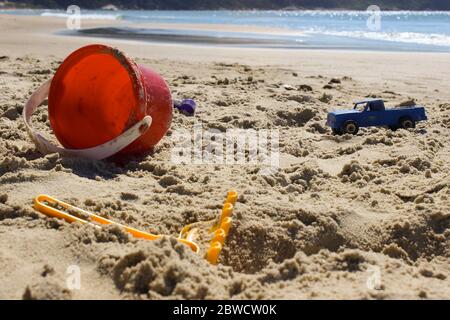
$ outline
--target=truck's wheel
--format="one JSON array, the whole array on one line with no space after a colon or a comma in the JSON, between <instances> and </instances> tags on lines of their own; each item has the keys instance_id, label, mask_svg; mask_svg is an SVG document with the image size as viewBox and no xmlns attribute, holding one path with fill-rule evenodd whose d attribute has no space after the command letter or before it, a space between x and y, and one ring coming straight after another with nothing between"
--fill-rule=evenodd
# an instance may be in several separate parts
<instances>
[{"instance_id":1,"label":"truck's wheel","mask_svg":"<svg viewBox=\"0 0 450 320\"><path fill-rule=\"evenodd\" d=\"M342 130L343 133L347 133L355 135L358 133L359 128L357 124L353 121L348 121L343 125Z\"/></svg>"},{"instance_id":2,"label":"truck's wheel","mask_svg":"<svg viewBox=\"0 0 450 320\"><path fill-rule=\"evenodd\" d=\"M400 119L400 127L404 129L408 129L415 128L415 121L408 117L404 117Z\"/></svg>"},{"instance_id":3,"label":"truck's wheel","mask_svg":"<svg viewBox=\"0 0 450 320\"><path fill-rule=\"evenodd\" d=\"M332 128L332 133L335 135L342 135L342 133L341 129L336 128Z\"/></svg>"}]
</instances>

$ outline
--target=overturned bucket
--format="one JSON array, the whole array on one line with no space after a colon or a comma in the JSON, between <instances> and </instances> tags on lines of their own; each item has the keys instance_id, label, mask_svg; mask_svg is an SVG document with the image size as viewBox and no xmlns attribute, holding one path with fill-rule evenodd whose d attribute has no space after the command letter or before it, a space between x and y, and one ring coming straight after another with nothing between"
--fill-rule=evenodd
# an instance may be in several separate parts
<instances>
[{"instance_id":1,"label":"overturned bucket","mask_svg":"<svg viewBox=\"0 0 450 320\"><path fill-rule=\"evenodd\" d=\"M29 133L39 149L43 154L57 152L69 156L77 156L95 159L104 159L117 153L128 154L143 153L149 151L163 138L171 125L173 108L170 89L162 77L151 69L138 65L119 50L105 45L90 45L77 50L67 57L58 69L54 77L38 89L27 102L23 111L23 117ZM31 115L48 95L49 118L52 129L56 137L63 147L54 145L31 127Z\"/></svg>"}]
</instances>

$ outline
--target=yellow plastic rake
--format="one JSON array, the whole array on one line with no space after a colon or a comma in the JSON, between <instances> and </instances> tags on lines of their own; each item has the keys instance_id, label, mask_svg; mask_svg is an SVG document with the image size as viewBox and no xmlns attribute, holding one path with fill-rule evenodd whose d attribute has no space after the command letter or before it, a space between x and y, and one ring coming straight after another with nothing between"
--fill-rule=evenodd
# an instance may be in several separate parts
<instances>
[{"instance_id":1,"label":"yellow plastic rake","mask_svg":"<svg viewBox=\"0 0 450 320\"><path fill-rule=\"evenodd\" d=\"M198 222L185 226L176 240L190 247L192 251L198 254L203 254L206 260L213 264L216 264L232 223L231 217L237 198L237 193L234 191L229 191L219 219L203 222ZM149 240L156 240L164 235L156 235L133 228L110 220L59 200L47 195L39 195L34 200L34 208L38 211L48 216L64 219L70 223L77 222L90 225L97 228L101 228L101 225L116 225L133 235L134 237Z\"/></svg>"},{"instance_id":2,"label":"yellow plastic rake","mask_svg":"<svg viewBox=\"0 0 450 320\"><path fill-rule=\"evenodd\" d=\"M216 264L219 256L229 232L232 222L232 218L231 218L238 195L236 191L229 191L221 212L219 219L202 222L195 222L184 227L181 231L178 239L183 239L189 242L198 243L202 249L205 248L205 257L211 264Z\"/></svg>"}]
</instances>

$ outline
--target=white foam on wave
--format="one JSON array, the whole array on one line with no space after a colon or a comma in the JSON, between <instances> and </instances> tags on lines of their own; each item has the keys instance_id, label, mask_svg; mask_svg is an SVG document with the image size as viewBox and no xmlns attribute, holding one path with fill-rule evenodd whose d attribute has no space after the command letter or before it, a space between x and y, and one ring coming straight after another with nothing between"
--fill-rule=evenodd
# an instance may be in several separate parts
<instances>
[{"instance_id":1,"label":"white foam on wave","mask_svg":"<svg viewBox=\"0 0 450 320\"><path fill-rule=\"evenodd\" d=\"M353 38L374 40L378 40L394 42L409 43L425 45L446 46L450 47L450 36L443 34L429 34L410 32L377 32L355 31L309 31L309 33L318 33L327 35L348 37Z\"/></svg>"},{"instance_id":2,"label":"white foam on wave","mask_svg":"<svg viewBox=\"0 0 450 320\"><path fill-rule=\"evenodd\" d=\"M284 11L241 11L245 13L258 15L266 13L271 13L280 16L323 16L344 16L356 17L361 16L365 17L374 13L372 11L352 10L300 10ZM401 10L385 11L381 9L379 12L381 16L408 16L415 17L413 16L422 17L435 16L450 17L450 11L417 11Z\"/></svg>"},{"instance_id":3,"label":"white foam on wave","mask_svg":"<svg viewBox=\"0 0 450 320\"><path fill-rule=\"evenodd\" d=\"M93 20L117 20L121 18L122 17L118 14L80 14L80 18L82 19ZM46 17L55 17L66 18L70 16L72 16L67 13L59 12L45 12L41 13L41 16Z\"/></svg>"}]
</instances>

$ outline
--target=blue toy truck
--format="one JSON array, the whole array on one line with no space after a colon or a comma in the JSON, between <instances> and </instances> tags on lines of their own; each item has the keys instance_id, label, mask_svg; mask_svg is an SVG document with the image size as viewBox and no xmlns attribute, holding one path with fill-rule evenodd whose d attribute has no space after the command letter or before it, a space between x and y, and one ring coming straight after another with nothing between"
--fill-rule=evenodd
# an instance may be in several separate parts
<instances>
[{"instance_id":1,"label":"blue toy truck","mask_svg":"<svg viewBox=\"0 0 450 320\"><path fill-rule=\"evenodd\" d=\"M334 134L343 134L347 133L356 135L360 127L381 126L387 126L393 130L400 128L415 128L415 123L419 121L428 120L423 106L415 106L391 108L385 108L383 99L367 99L361 101L355 102L354 108L350 110L339 110L331 112L328 115L326 124L331 127Z\"/></svg>"}]
</instances>

